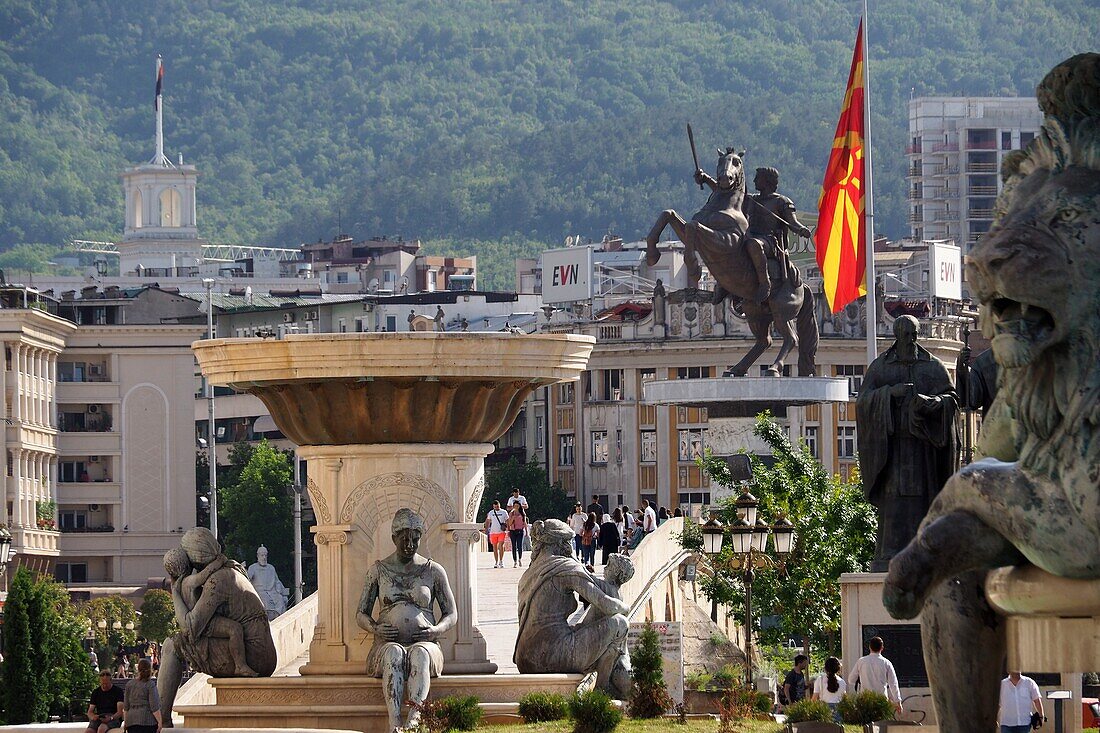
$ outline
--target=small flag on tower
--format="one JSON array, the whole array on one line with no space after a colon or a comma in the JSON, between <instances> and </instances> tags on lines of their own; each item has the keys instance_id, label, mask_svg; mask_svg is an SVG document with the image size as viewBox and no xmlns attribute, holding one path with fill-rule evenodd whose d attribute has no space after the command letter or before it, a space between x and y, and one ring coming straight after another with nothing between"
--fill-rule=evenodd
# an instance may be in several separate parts
<instances>
[{"instance_id":1,"label":"small flag on tower","mask_svg":"<svg viewBox=\"0 0 1100 733\"><path fill-rule=\"evenodd\" d=\"M158 58L155 92L154 110L159 110L160 106L160 100L162 92L162 84L164 73L164 68L162 62Z\"/></svg>"},{"instance_id":2,"label":"small flag on tower","mask_svg":"<svg viewBox=\"0 0 1100 733\"><path fill-rule=\"evenodd\" d=\"M867 232L865 225L864 107L865 103L863 41L863 22L861 18L847 87L819 201L819 216L815 239L817 261L822 272L825 294L832 312L837 312L849 303L867 294L866 265Z\"/></svg>"}]
</instances>

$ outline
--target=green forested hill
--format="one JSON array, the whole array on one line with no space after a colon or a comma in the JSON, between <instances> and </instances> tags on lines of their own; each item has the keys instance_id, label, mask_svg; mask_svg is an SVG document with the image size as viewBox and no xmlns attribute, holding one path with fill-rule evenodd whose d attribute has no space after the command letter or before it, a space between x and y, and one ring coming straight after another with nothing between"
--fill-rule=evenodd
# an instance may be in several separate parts
<instances>
[{"instance_id":1,"label":"green forested hill","mask_svg":"<svg viewBox=\"0 0 1100 733\"><path fill-rule=\"evenodd\" d=\"M478 252L489 285L510 286L511 258L574 234L597 237L609 229L631 238L644 233L659 209L698 206L683 123L693 121L705 168L711 168L715 144L747 146L749 164L778 166L784 188L804 210L814 208L846 80L860 4L857 0L706 0L666 2L627 0L158 0L0 0L0 246L119 236L122 225L120 170L152 157L153 58L165 56L166 147L171 159L180 151L200 169L200 230L210 241L288 245L330 237L340 228L356 236L387 234L423 238L436 250ZM1090 0L872 0L870 33L877 219L879 232L904 235L906 102L911 94L1030 95L1044 71L1071 54L1097 48L1100 8Z\"/></svg>"}]
</instances>

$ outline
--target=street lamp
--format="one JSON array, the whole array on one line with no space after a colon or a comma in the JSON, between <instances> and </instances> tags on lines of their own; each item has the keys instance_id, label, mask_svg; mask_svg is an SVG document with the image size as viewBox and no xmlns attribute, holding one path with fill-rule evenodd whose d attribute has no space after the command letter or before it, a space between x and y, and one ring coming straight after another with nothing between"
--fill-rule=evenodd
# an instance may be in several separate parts
<instances>
[{"instance_id":1,"label":"street lamp","mask_svg":"<svg viewBox=\"0 0 1100 733\"><path fill-rule=\"evenodd\" d=\"M12 558L12 547L13 537L8 528L4 526L0 526L0 576L4 575L6 569Z\"/></svg>"},{"instance_id":2,"label":"street lamp","mask_svg":"<svg viewBox=\"0 0 1100 733\"><path fill-rule=\"evenodd\" d=\"M778 569L781 578L786 576L786 562L791 555L796 537L795 529L792 523L783 516L770 527L758 514L759 503L746 489L735 503L740 518L728 527L732 556L724 563L729 570L741 573L745 588L745 650L747 674L750 685L754 684L753 675L752 640L753 627L752 586L756 569L773 568ZM717 565L717 557L721 551L727 528L715 517L702 525L704 552L711 557L712 564ZM773 537L775 557L767 555L768 535Z\"/></svg>"},{"instance_id":3,"label":"street lamp","mask_svg":"<svg viewBox=\"0 0 1100 733\"><path fill-rule=\"evenodd\" d=\"M206 378L206 395L208 407L208 458L210 530L217 539L218 533L217 502L216 449L215 451L216 436L214 394L212 384ZM207 339L214 339L212 292L215 282L214 278L203 278L202 283L206 291L207 301Z\"/></svg>"}]
</instances>

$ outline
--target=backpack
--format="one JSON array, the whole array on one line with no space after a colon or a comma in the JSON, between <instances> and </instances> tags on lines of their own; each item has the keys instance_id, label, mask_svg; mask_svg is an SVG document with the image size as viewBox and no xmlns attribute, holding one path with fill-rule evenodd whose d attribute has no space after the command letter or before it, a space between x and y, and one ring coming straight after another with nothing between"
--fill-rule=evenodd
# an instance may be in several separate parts
<instances>
[{"instance_id":1,"label":"backpack","mask_svg":"<svg viewBox=\"0 0 1100 733\"><path fill-rule=\"evenodd\" d=\"M581 544L584 546L592 546L595 532L596 531L587 529L582 532L581 539L582 537Z\"/></svg>"}]
</instances>

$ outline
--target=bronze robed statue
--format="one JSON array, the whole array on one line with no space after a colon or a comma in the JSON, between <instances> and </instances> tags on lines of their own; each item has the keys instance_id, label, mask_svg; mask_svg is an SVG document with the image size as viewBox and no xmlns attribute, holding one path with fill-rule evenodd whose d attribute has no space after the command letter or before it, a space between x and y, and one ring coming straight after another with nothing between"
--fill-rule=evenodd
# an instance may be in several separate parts
<instances>
[{"instance_id":1,"label":"bronze robed statue","mask_svg":"<svg viewBox=\"0 0 1100 733\"><path fill-rule=\"evenodd\" d=\"M712 177L696 166L695 181L712 189L706 204L687 222L673 209L663 211L647 236L647 262L651 267L661 258L657 246L666 227L671 227L685 247L685 262L691 287L696 287L703 271L698 258L702 258L718 285L715 299L722 300L728 295L737 299L756 342L742 360L728 369L725 375L744 376L762 353L772 345L771 330L773 326L783 339L778 354L767 372L771 377L783 374L784 360L796 346L799 353L798 376L814 376L818 333L814 296L787 255L787 231L792 229L806 237L811 232L795 218L793 205L787 197L777 194L778 172L771 168L757 169L756 184L761 195L747 197L742 155L732 148L719 149L716 176Z\"/></svg>"}]
</instances>

